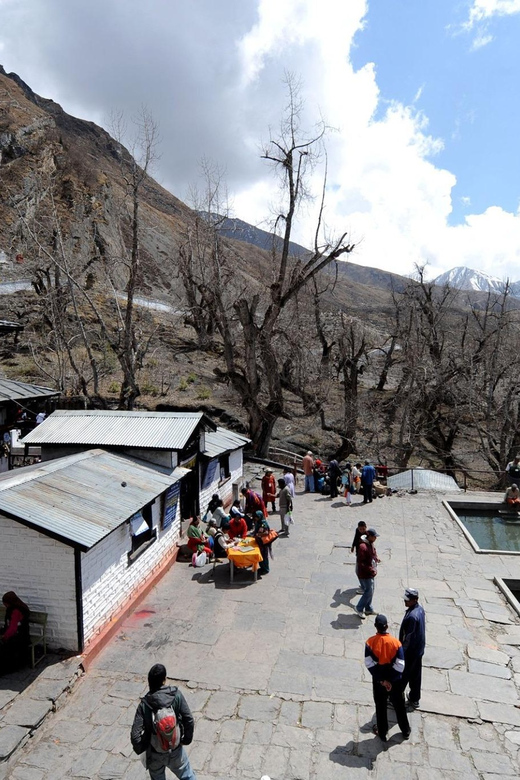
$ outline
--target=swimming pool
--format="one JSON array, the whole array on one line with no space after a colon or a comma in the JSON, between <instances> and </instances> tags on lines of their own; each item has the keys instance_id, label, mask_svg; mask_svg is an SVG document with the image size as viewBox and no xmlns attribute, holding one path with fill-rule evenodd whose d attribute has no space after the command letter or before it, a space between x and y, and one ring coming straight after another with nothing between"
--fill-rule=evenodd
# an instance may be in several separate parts
<instances>
[{"instance_id":1,"label":"swimming pool","mask_svg":"<svg viewBox=\"0 0 520 780\"><path fill-rule=\"evenodd\" d=\"M514 515L504 513L504 504L470 502L444 501L445 506L452 517L459 525L475 551L479 553L495 553L520 555L520 515L517 520Z\"/></svg>"}]
</instances>

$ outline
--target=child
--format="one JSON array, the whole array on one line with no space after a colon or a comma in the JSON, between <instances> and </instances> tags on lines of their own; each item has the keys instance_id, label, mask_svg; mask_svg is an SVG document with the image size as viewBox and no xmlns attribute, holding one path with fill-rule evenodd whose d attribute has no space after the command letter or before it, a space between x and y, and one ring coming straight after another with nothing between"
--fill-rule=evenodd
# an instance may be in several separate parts
<instances>
[{"instance_id":1,"label":"child","mask_svg":"<svg viewBox=\"0 0 520 780\"><path fill-rule=\"evenodd\" d=\"M347 472L342 475L341 480L343 491L343 495L346 499L347 506L351 506L350 482L350 474L351 473Z\"/></svg>"},{"instance_id":2,"label":"child","mask_svg":"<svg viewBox=\"0 0 520 780\"><path fill-rule=\"evenodd\" d=\"M366 521L359 521L357 526L351 548L351 553L355 552L356 556L356 576L357 574L357 561L358 549L363 537L366 533L367 529ZM360 594L363 593L360 582L360 587L356 592Z\"/></svg>"}]
</instances>

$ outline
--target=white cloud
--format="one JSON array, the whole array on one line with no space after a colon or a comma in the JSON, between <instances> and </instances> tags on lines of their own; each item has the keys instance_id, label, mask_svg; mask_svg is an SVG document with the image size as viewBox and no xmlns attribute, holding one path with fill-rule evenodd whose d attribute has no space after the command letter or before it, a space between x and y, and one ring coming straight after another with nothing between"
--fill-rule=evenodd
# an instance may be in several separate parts
<instances>
[{"instance_id":1,"label":"white cloud","mask_svg":"<svg viewBox=\"0 0 520 780\"><path fill-rule=\"evenodd\" d=\"M421 89L410 106L381 100L376 65L368 62L355 70L349 55L365 23L369 0L228 0L224 3L202 0L195 3L166 3L162 0L150 0L137 15L137 1L115 4L100 0L78 3L61 0L0 0L3 24L0 33L5 67L19 73L36 91L63 103L65 109L97 121L115 108L123 108L130 117L139 105L146 102L158 121L163 142L157 176L182 198L196 177L198 163L203 154L226 170L237 216L265 227L273 190L273 179L257 152L270 124L275 131L285 99L281 79L286 68L301 77L306 104L302 124L310 128L322 117L334 129L328 136L328 196L325 218L330 232L350 231L352 240L360 242L354 260L405 274L412 271L414 262L430 261L432 273L467 264L492 274L519 277L520 216L492 205L481 214L468 214L460 227L449 226L455 175L439 166L437 155L444 142L428 133L428 118L416 108ZM520 3L473 2L476 35L492 13L512 13ZM295 239L311 245L314 204L309 203L300 218ZM322 190L317 172L313 181L314 193ZM464 203L466 213L472 204Z\"/></svg>"},{"instance_id":2,"label":"white cloud","mask_svg":"<svg viewBox=\"0 0 520 780\"><path fill-rule=\"evenodd\" d=\"M477 23L495 16L502 16L513 15L520 12L520 0L473 0L469 16L468 25L472 26Z\"/></svg>"},{"instance_id":3,"label":"white cloud","mask_svg":"<svg viewBox=\"0 0 520 780\"><path fill-rule=\"evenodd\" d=\"M477 50L486 46L494 40L494 36L490 34L487 34L483 32L475 37L472 43L471 50Z\"/></svg>"},{"instance_id":4,"label":"white cloud","mask_svg":"<svg viewBox=\"0 0 520 780\"><path fill-rule=\"evenodd\" d=\"M355 34L362 29L367 3L334 0L285 3L284 24L275 29L263 23L276 8L275 0L261 0L259 22L240 44L249 83L260 78L265 65L280 56L280 41L293 41L283 52L287 59L292 46L300 49L308 111L319 100L319 107L328 124L339 130L328 137L328 193L325 217L327 225L338 233L349 230L352 240L361 242L353 260L402 273L411 273L415 262L429 262L433 274L458 265L468 265L496 275L514 275L520 254L520 216L492 206L480 215L467 215L463 225L452 227L448 222L452 209L452 191L457 179L452 173L435 165L435 155L443 147L442 140L428 135L428 118L412 106L392 103L382 115L375 65L369 63L355 71L349 56ZM267 178L239 191L235 199L236 213L246 220L259 223L268 211L271 180ZM312 206L309 206L299 223L296 239L308 246L312 243ZM316 174L313 191L320 192L320 179ZM463 202L469 208L469 198Z\"/></svg>"}]
</instances>

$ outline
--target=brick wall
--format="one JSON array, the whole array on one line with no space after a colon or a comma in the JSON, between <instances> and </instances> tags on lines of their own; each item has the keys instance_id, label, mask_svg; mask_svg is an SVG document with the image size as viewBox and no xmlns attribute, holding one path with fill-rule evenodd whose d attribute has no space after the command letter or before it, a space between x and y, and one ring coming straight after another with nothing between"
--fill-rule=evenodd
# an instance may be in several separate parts
<instances>
[{"instance_id":1,"label":"brick wall","mask_svg":"<svg viewBox=\"0 0 520 780\"><path fill-rule=\"evenodd\" d=\"M56 649L61 647L72 650L77 649L77 626L75 588L74 549L67 546L0 514L0 593L13 589L34 611L43 611L48 613L47 633L49 646Z\"/></svg>"},{"instance_id":2,"label":"brick wall","mask_svg":"<svg viewBox=\"0 0 520 780\"><path fill-rule=\"evenodd\" d=\"M128 523L123 524L82 556L83 617L85 642L90 641L109 619L117 615L137 593L145 582L174 551L180 530L180 507L178 506L174 522L164 531L160 528L161 520L162 502L160 496L154 503L152 509L153 526L157 527L158 539L129 566L128 561L128 553L131 548L131 539Z\"/></svg>"},{"instance_id":3,"label":"brick wall","mask_svg":"<svg viewBox=\"0 0 520 780\"><path fill-rule=\"evenodd\" d=\"M204 516L213 493L218 493L226 508L233 501L233 484L238 484L239 488L243 485L243 449L239 449L230 453L229 458L229 466L231 477L219 488L219 480L220 472L218 464L218 457L209 463L216 461L216 465L214 478L209 485L205 485L200 494L200 508L201 516Z\"/></svg>"}]
</instances>

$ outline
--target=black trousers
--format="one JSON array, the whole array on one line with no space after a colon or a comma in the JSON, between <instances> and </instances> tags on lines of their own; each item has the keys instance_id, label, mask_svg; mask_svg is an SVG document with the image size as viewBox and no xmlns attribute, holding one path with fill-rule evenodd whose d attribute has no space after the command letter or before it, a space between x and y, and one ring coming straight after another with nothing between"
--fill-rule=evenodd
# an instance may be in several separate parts
<instances>
[{"instance_id":1,"label":"black trousers","mask_svg":"<svg viewBox=\"0 0 520 780\"><path fill-rule=\"evenodd\" d=\"M363 485L362 488L364 503L368 502L372 502L373 498L372 499L373 485L371 484L369 485Z\"/></svg>"},{"instance_id":2,"label":"black trousers","mask_svg":"<svg viewBox=\"0 0 520 780\"><path fill-rule=\"evenodd\" d=\"M388 729L387 702L389 698L394 708L396 714L398 725L402 733L405 734L409 732L410 728L404 699L402 682L394 683L389 693L379 681L373 680L373 694L376 711L376 721L378 734L381 739L386 739Z\"/></svg>"},{"instance_id":3,"label":"black trousers","mask_svg":"<svg viewBox=\"0 0 520 780\"><path fill-rule=\"evenodd\" d=\"M413 656L411 657L405 654L405 668L402 677L402 681L403 693L407 683L409 686L409 691L408 696L411 702L419 702L421 695L422 667L422 656Z\"/></svg>"}]
</instances>

